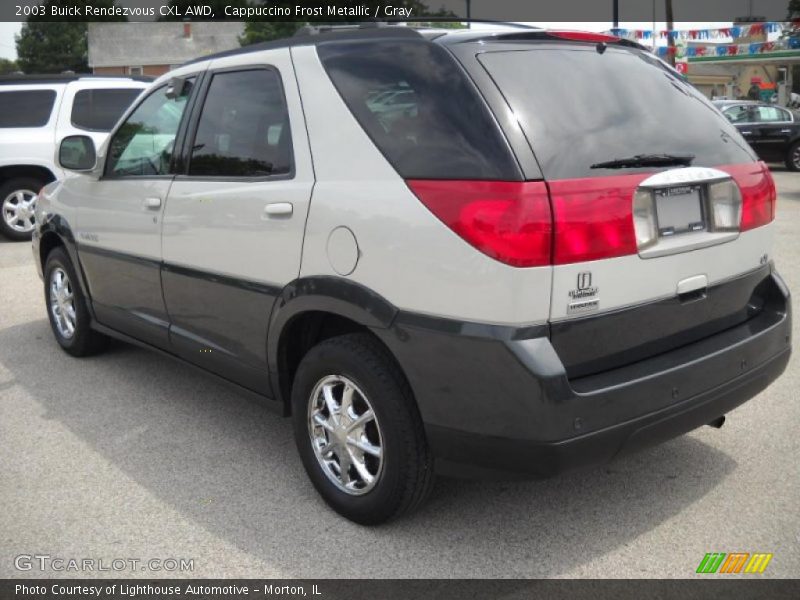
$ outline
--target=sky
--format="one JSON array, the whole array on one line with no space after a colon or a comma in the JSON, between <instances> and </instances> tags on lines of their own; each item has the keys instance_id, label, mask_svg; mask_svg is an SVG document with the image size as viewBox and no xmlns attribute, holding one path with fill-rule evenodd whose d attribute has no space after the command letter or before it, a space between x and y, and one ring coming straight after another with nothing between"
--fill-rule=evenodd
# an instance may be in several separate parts
<instances>
[{"instance_id":1,"label":"sky","mask_svg":"<svg viewBox=\"0 0 800 600\"><path fill-rule=\"evenodd\" d=\"M18 32L21 27L21 23L11 22L0 22L0 58L12 59L16 59L16 53L14 35Z\"/></svg>"}]
</instances>

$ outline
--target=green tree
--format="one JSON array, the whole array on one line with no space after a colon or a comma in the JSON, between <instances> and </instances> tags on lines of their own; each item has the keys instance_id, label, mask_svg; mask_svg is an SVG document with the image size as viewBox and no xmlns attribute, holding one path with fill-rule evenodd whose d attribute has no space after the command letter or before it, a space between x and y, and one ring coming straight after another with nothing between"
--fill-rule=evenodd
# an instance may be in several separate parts
<instances>
[{"instance_id":1,"label":"green tree","mask_svg":"<svg viewBox=\"0 0 800 600\"><path fill-rule=\"evenodd\" d=\"M5 58L0 58L0 75L4 75L13 73L19 70L19 68L16 62Z\"/></svg>"},{"instance_id":2,"label":"green tree","mask_svg":"<svg viewBox=\"0 0 800 600\"><path fill-rule=\"evenodd\" d=\"M239 39L241 46L293 36L302 27L307 24L302 22L281 22L269 20L248 20L245 25L244 33ZM442 8L435 10L429 9L426 3L416 0L400 0L391 4L395 7L401 7L412 8L412 17L455 17L455 14ZM314 24L350 24L364 21L354 21L346 17L335 19L325 17L314 20ZM264 5L294 7L297 3L291 1L253 0L248 4L255 5ZM453 28L461 27L460 23L442 21L444 22L425 22L424 26ZM375 6L383 6L387 4L379 0L366 0L360 3L370 8L370 14L374 14Z\"/></svg>"},{"instance_id":3,"label":"green tree","mask_svg":"<svg viewBox=\"0 0 800 600\"><path fill-rule=\"evenodd\" d=\"M295 34L297 30L305 25L305 23L299 22L250 21L246 21L243 34L239 39L240 45L244 46L260 42L289 37Z\"/></svg>"},{"instance_id":4,"label":"green tree","mask_svg":"<svg viewBox=\"0 0 800 600\"><path fill-rule=\"evenodd\" d=\"M47 7L46 16L31 16L23 25L20 32L16 37L16 44L19 69L26 73L58 73L68 70L76 72L88 72L87 56L88 52L87 43L88 26L83 15L86 4L99 8L109 8L115 5L113 0L96 0L82 2L74 0L49 0L43 4ZM82 16L68 17L59 17L59 22L52 22L51 9L52 5L59 8L80 7ZM125 17L112 17L93 18L93 20L124 21Z\"/></svg>"}]
</instances>

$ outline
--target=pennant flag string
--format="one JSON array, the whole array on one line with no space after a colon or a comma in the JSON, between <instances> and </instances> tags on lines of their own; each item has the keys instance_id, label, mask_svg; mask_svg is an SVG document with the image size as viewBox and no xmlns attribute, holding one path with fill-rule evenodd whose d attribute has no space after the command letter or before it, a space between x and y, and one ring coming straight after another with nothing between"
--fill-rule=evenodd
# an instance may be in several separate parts
<instances>
[{"instance_id":1,"label":"pennant flag string","mask_svg":"<svg viewBox=\"0 0 800 600\"><path fill-rule=\"evenodd\" d=\"M660 40L695 42L708 40L737 39L773 33L780 33L792 29L800 29L800 19L789 23L773 22L739 23L734 26L714 29L662 30L612 29L611 33L620 37L637 41L652 41L654 37ZM673 55L679 58L686 57L721 56L755 55L764 53L789 49L800 49L800 38L789 38L772 41L741 43L720 43L705 45L696 43L685 46L656 46L655 53L661 57Z\"/></svg>"},{"instance_id":2,"label":"pennant flag string","mask_svg":"<svg viewBox=\"0 0 800 600\"><path fill-rule=\"evenodd\" d=\"M739 24L729 27L713 29L665 30L655 31L651 30L629 29L616 28L611 30L616 36L638 40L652 40L654 35L660 39L685 40L712 40L724 38L738 38L773 33L782 32L786 24L779 22L757 22L748 24Z\"/></svg>"}]
</instances>

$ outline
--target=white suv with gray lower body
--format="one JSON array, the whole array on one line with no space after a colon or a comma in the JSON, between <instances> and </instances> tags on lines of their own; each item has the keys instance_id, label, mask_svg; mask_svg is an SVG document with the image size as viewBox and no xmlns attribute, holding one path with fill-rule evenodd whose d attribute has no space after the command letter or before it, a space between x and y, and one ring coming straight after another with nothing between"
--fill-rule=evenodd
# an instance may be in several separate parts
<instances>
[{"instance_id":1,"label":"white suv with gray lower body","mask_svg":"<svg viewBox=\"0 0 800 600\"><path fill-rule=\"evenodd\" d=\"M35 199L40 189L46 184L62 177L64 173L55 162L56 150L61 139L78 133L90 136L99 146L125 110L151 80L138 80L126 77L100 77L85 75L46 75L42 76L0 76L0 234L14 240L29 240L34 226Z\"/></svg>"},{"instance_id":2,"label":"white suv with gray lower body","mask_svg":"<svg viewBox=\"0 0 800 600\"><path fill-rule=\"evenodd\" d=\"M334 509L359 523L379 523L420 505L437 473L467 476L548 476L578 465L605 462L623 453L685 433L703 424L721 425L724 415L762 390L784 370L790 354L790 296L771 261L775 192L771 175L730 123L677 73L639 46L610 37L549 31L426 33L394 27L298 37L234 51L188 64L155 82L98 151L87 137L68 137L61 146L63 167L84 172L44 188L33 244L54 336L66 351L79 357L100 350L109 336L135 343L203 368L293 419L299 454L314 486Z\"/></svg>"}]
</instances>

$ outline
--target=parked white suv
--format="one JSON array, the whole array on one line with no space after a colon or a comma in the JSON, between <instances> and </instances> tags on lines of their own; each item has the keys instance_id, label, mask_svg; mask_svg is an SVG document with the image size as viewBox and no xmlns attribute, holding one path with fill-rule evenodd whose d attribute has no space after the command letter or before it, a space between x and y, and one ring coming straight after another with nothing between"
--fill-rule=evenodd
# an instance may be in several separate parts
<instances>
[{"instance_id":1,"label":"parked white suv","mask_svg":"<svg viewBox=\"0 0 800 600\"><path fill-rule=\"evenodd\" d=\"M675 71L637 44L602 35L552 31L419 33L407 27L391 27L310 35L244 48L187 64L155 82L98 149L83 135L62 142L61 165L82 173L47 186L40 197L33 244L53 333L64 350L78 357L99 351L109 336L146 346L214 373L293 419L299 454L313 484L334 510L359 523L380 523L420 504L431 488L434 473L476 476L503 474L545 476L582 464L602 462L708 423L720 427L725 414L760 392L784 370L790 354L790 296L771 259L776 193L771 175L730 123Z\"/></svg>"},{"instance_id":2,"label":"parked white suv","mask_svg":"<svg viewBox=\"0 0 800 600\"><path fill-rule=\"evenodd\" d=\"M82 75L49 75L45 76L12 76L0 77L0 216L0 234L15 240L29 239L33 230L35 197L44 185L63 176L64 172L55 164L56 147L65 136L81 133L90 136L98 146L102 143L123 112L151 80L122 77L113 78Z\"/></svg>"}]
</instances>

